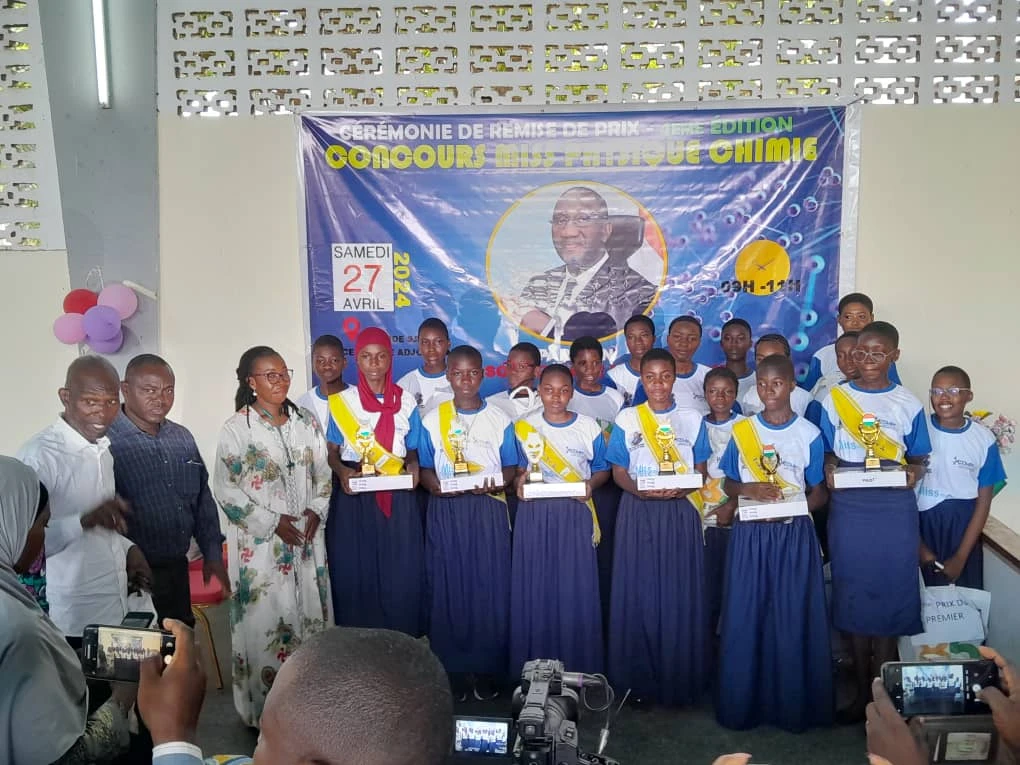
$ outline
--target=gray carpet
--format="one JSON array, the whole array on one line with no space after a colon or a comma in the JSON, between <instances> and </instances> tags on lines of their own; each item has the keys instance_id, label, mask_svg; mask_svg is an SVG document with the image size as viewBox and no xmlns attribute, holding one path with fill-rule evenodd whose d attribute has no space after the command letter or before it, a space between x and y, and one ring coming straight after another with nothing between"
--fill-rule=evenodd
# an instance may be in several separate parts
<instances>
[{"instance_id":1,"label":"gray carpet","mask_svg":"<svg viewBox=\"0 0 1020 765\"><path fill-rule=\"evenodd\" d=\"M615 723L606 753L624 765L660 765L665 762L680 765L709 765L721 753L744 751L754 754L752 762L773 765L801 765L812 762L834 765L862 765L866 762L863 726L823 729L795 735L771 728L763 728L742 732L731 731L716 725L710 705L698 708L681 710L638 710L626 706ZM258 734L242 724L234 710L230 688L229 665L229 637L226 608L221 606L209 612L217 647L224 670L225 689L217 690L211 674L198 732L199 742L206 754L251 754ZM489 716L510 716L509 695L491 702L471 702L458 705L457 714ZM581 749L594 749L603 718L593 715L581 720Z\"/></svg>"}]
</instances>

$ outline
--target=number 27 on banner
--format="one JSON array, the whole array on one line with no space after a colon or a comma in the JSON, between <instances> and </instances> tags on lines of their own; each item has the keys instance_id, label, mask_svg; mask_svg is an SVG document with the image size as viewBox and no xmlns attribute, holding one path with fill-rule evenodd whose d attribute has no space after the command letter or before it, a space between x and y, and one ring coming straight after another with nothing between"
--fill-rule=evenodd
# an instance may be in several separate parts
<instances>
[{"instance_id":1,"label":"number 27 on banner","mask_svg":"<svg viewBox=\"0 0 1020 765\"><path fill-rule=\"evenodd\" d=\"M339 312L392 312L397 308L410 306L410 258L406 252L394 252L391 243L333 243L332 250L334 309Z\"/></svg>"}]
</instances>

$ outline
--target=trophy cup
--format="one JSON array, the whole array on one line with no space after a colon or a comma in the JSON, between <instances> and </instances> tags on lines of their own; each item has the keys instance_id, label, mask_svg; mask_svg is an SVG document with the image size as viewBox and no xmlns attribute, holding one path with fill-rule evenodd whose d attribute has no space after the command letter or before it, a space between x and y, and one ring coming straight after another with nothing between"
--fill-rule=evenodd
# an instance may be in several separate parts
<instances>
[{"instance_id":1,"label":"trophy cup","mask_svg":"<svg viewBox=\"0 0 1020 765\"><path fill-rule=\"evenodd\" d=\"M544 479L540 463L545 447L544 439L538 432L533 432L528 435L524 445L524 450L529 462L527 478L527 483L543 483Z\"/></svg>"},{"instance_id":2,"label":"trophy cup","mask_svg":"<svg viewBox=\"0 0 1020 765\"><path fill-rule=\"evenodd\" d=\"M458 419L454 419L448 434L448 440L454 452L453 471L455 477L468 475L470 472L469 466L464 455L464 450L466 443L467 435L462 422Z\"/></svg>"},{"instance_id":3,"label":"trophy cup","mask_svg":"<svg viewBox=\"0 0 1020 765\"><path fill-rule=\"evenodd\" d=\"M881 436L881 427L877 417L873 414L868 413L863 415L858 429L862 440L866 448L864 467L865 472L880 470L882 465L876 453L875 448Z\"/></svg>"},{"instance_id":4,"label":"trophy cup","mask_svg":"<svg viewBox=\"0 0 1020 765\"><path fill-rule=\"evenodd\" d=\"M375 443L374 432L371 427L362 422L356 434L355 447L356 451L361 455L360 476L364 477L375 476L377 472L375 464L372 463L370 456Z\"/></svg>"},{"instance_id":5,"label":"trophy cup","mask_svg":"<svg viewBox=\"0 0 1020 765\"><path fill-rule=\"evenodd\" d=\"M759 458L759 464L766 475L766 480L769 484L778 485L777 473L780 465L780 457L774 445L770 444L765 444L762 449L762 454Z\"/></svg>"},{"instance_id":6,"label":"trophy cup","mask_svg":"<svg viewBox=\"0 0 1020 765\"><path fill-rule=\"evenodd\" d=\"M672 426L668 423L660 424L655 433L655 438L657 443L662 451L662 458L659 463L659 475L662 476L676 475L676 469L675 462L671 459L672 450L675 446L675 438Z\"/></svg>"}]
</instances>

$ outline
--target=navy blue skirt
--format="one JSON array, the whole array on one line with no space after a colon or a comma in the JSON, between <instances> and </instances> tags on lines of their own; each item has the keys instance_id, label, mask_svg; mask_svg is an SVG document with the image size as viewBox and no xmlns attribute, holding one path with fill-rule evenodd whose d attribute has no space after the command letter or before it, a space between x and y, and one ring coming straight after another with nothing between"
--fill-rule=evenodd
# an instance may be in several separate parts
<instances>
[{"instance_id":1,"label":"navy blue skirt","mask_svg":"<svg viewBox=\"0 0 1020 765\"><path fill-rule=\"evenodd\" d=\"M974 512L977 499L948 499L926 511L920 513L920 531L922 540L942 562L954 555L959 547ZM983 589L983 548L980 539L969 556L960 576L954 583L959 586ZM925 581L928 586L945 585L950 581L943 575L925 568Z\"/></svg>"},{"instance_id":2,"label":"navy blue skirt","mask_svg":"<svg viewBox=\"0 0 1020 765\"><path fill-rule=\"evenodd\" d=\"M821 557L812 519L800 516L789 523L752 522L735 524L731 534L725 577L716 712L718 722L727 728L744 729L767 723L792 732L832 724L834 703L829 630Z\"/></svg>"},{"instance_id":3,"label":"navy blue skirt","mask_svg":"<svg viewBox=\"0 0 1020 765\"><path fill-rule=\"evenodd\" d=\"M426 546L426 565L429 591L430 621L429 635L431 648L450 673L476 673L503 676L508 666L510 595L511 537L506 504L486 495L464 495L453 497L432 497L429 504Z\"/></svg>"},{"instance_id":4,"label":"navy blue skirt","mask_svg":"<svg viewBox=\"0 0 1020 765\"><path fill-rule=\"evenodd\" d=\"M611 601L612 572L615 543L615 531L617 512L622 493L611 477L606 483L593 491L593 498L601 532L601 542L597 549L598 573L600 600L603 616L604 635L608 633L608 629Z\"/></svg>"},{"instance_id":5,"label":"navy blue skirt","mask_svg":"<svg viewBox=\"0 0 1020 765\"><path fill-rule=\"evenodd\" d=\"M592 543L593 526L589 507L573 499L547 499L519 502L514 532L511 597L510 677L518 677L525 661L538 658L560 659L568 671L599 673L604 672L602 626L596 549Z\"/></svg>"},{"instance_id":6,"label":"navy blue skirt","mask_svg":"<svg viewBox=\"0 0 1020 765\"><path fill-rule=\"evenodd\" d=\"M831 567L833 623L839 629L853 634L882 637L918 634L923 631L918 571L920 534L916 497L912 490L894 488L862 488L831 491L828 530Z\"/></svg>"},{"instance_id":7,"label":"navy blue skirt","mask_svg":"<svg viewBox=\"0 0 1020 765\"><path fill-rule=\"evenodd\" d=\"M705 548L704 553L705 569L706 599L709 616L709 628L713 633L718 629L722 608L724 581L726 569L727 553L731 532L731 527L706 526L703 531Z\"/></svg>"},{"instance_id":8,"label":"navy blue skirt","mask_svg":"<svg viewBox=\"0 0 1020 765\"><path fill-rule=\"evenodd\" d=\"M391 629L419 637L424 631L424 542L419 505L414 492L392 492L392 513L388 519L380 510L372 493L347 495L337 488L333 493L326 529L327 557L330 574L335 622L342 626Z\"/></svg>"},{"instance_id":9,"label":"navy blue skirt","mask_svg":"<svg viewBox=\"0 0 1020 765\"><path fill-rule=\"evenodd\" d=\"M624 492L617 515L609 646L610 680L620 694L630 687L634 696L667 705L692 704L701 698L711 673L707 613L704 590L704 547L700 515L687 500L645 500Z\"/></svg>"}]
</instances>

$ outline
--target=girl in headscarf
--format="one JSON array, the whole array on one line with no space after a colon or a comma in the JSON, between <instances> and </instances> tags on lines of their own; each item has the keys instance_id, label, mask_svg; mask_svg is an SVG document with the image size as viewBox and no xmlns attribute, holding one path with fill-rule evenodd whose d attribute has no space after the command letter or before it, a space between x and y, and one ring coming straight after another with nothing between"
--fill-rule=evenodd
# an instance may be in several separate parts
<instances>
[{"instance_id":1,"label":"girl in headscarf","mask_svg":"<svg viewBox=\"0 0 1020 765\"><path fill-rule=\"evenodd\" d=\"M236 371L239 385L235 400L236 412L221 429L212 490L228 520L228 567L232 585L231 608L234 704L245 723L258 727L266 696L281 665L306 638L332 624L323 527L332 484L324 437L313 413L295 406L288 397L291 374L280 355L267 346L257 346L243 353Z\"/></svg>"},{"instance_id":2,"label":"girl in headscarf","mask_svg":"<svg viewBox=\"0 0 1020 765\"><path fill-rule=\"evenodd\" d=\"M350 478L360 473L362 456L358 449L358 431L364 444L368 432L375 438L369 458L382 473L399 469L412 475L414 487L418 482L417 444L420 421L415 399L392 382L392 347L388 334L377 327L363 329L356 341L355 352L359 384L329 397L330 422L327 431L331 463L342 488L335 493L326 530L335 619L342 626L394 629L417 637L423 632L424 540L420 510L412 490L351 494Z\"/></svg>"},{"instance_id":3,"label":"girl in headscarf","mask_svg":"<svg viewBox=\"0 0 1020 765\"><path fill-rule=\"evenodd\" d=\"M127 713L132 701L119 692L87 719L88 693L78 657L64 637L17 578L40 556L49 512L47 495L33 469L14 459L0 455L0 678L0 762L21 763L58 763L62 765L106 762L126 750L129 740Z\"/></svg>"}]
</instances>

